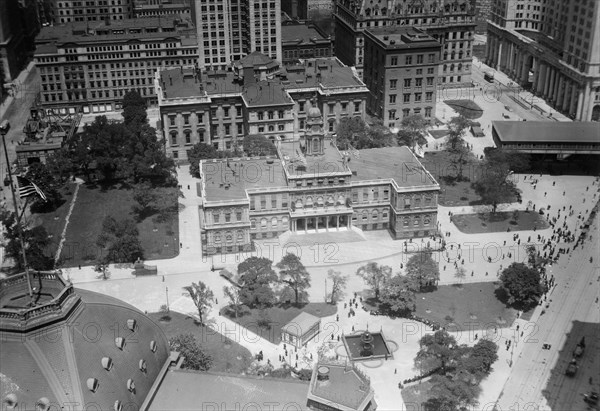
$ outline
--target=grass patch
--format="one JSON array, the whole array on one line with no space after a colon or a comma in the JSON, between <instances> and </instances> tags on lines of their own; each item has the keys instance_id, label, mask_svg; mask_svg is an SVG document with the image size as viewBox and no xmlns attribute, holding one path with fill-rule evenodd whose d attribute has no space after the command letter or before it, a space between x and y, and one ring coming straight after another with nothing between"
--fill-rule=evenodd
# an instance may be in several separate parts
<instances>
[{"instance_id":1,"label":"grass patch","mask_svg":"<svg viewBox=\"0 0 600 411\"><path fill-rule=\"evenodd\" d=\"M439 139L444 137L448 135L450 131L446 130L430 130L429 133L434 139Z\"/></svg>"},{"instance_id":2,"label":"grass patch","mask_svg":"<svg viewBox=\"0 0 600 411\"><path fill-rule=\"evenodd\" d=\"M495 297L496 284L491 282L466 283L459 287L452 285L446 285L440 286L434 291L426 293L417 293L417 298L415 314L419 317L431 320L443 325L452 322L461 330L489 328L495 326L503 327L512 323L516 317L517 311L507 307Z\"/></svg>"},{"instance_id":3,"label":"grass patch","mask_svg":"<svg viewBox=\"0 0 600 411\"><path fill-rule=\"evenodd\" d=\"M466 214L457 214L452 216L452 221L459 230L464 233L471 234L501 232L507 232L507 230L516 231L539 229L544 229L549 226L545 219L537 212L532 211L528 212L522 210L514 212L497 212L494 214L488 213Z\"/></svg>"},{"instance_id":4,"label":"grass patch","mask_svg":"<svg viewBox=\"0 0 600 411\"><path fill-rule=\"evenodd\" d=\"M429 381L425 381L400 390L405 405L407 405L407 409L422 409L422 404L428 400L430 396L430 392L432 385Z\"/></svg>"},{"instance_id":5,"label":"grass patch","mask_svg":"<svg viewBox=\"0 0 600 411\"><path fill-rule=\"evenodd\" d=\"M135 219L131 210L134 203L133 196L133 190L127 186L118 184L107 188L102 188L81 184L67 230L65 243L61 255L65 267L72 267L82 264L90 264L101 256L101 251L96 244L96 240L101 230L102 222L106 216L111 215L118 219L129 218ZM175 257L179 251L178 213L174 212L169 214L165 222L156 222L155 216L148 216L138 223L139 236L144 252L145 259L163 259ZM66 215L70 205L71 197L54 213L35 214L37 223L43 225L53 238L53 247L52 254L56 251L64 225ZM177 188L172 188L173 194L173 203L178 201ZM74 192L74 185L70 185L71 191Z\"/></svg>"},{"instance_id":6,"label":"grass patch","mask_svg":"<svg viewBox=\"0 0 600 411\"><path fill-rule=\"evenodd\" d=\"M221 310L221 314L225 315L233 321L275 344L281 343L281 327L288 323L303 311L321 318L333 315L337 312L337 306L324 303L307 303L299 307L285 304L275 306L265 309L263 314L259 308L251 309L244 306L238 318L235 318L234 312L230 309L226 307ZM264 326L260 325L265 318L268 319L268 326Z\"/></svg>"},{"instance_id":7,"label":"grass patch","mask_svg":"<svg viewBox=\"0 0 600 411\"><path fill-rule=\"evenodd\" d=\"M239 374L245 371L252 361L252 355L249 350L232 340L223 335L216 332L213 327L203 327L197 324L194 318L180 313L171 311L168 315L171 318L167 321L160 319L166 315L162 312L154 313L149 313L148 316L160 326L165 333L168 339L178 335L190 333L194 335L206 353L212 356L213 360L213 364L210 370L218 372L229 372Z\"/></svg>"},{"instance_id":8,"label":"grass patch","mask_svg":"<svg viewBox=\"0 0 600 411\"><path fill-rule=\"evenodd\" d=\"M445 100L444 102L458 113L461 114L468 119L473 120L480 118L483 114L483 109L479 106L472 100Z\"/></svg>"}]
</instances>

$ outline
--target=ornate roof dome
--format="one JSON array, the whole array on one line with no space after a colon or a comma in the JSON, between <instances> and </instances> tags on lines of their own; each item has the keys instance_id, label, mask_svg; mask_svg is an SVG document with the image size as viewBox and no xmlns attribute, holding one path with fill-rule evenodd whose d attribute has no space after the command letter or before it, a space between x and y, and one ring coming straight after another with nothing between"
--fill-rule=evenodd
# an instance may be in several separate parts
<instances>
[{"instance_id":1,"label":"ornate roof dome","mask_svg":"<svg viewBox=\"0 0 600 411\"><path fill-rule=\"evenodd\" d=\"M309 109L307 114L307 118L320 118L322 117L320 109L315 105Z\"/></svg>"},{"instance_id":2,"label":"ornate roof dome","mask_svg":"<svg viewBox=\"0 0 600 411\"><path fill-rule=\"evenodd\" d=\"M11 400L18 409L35 409L40 404L50 404L52 409L63 403L95 404L98 409L113 410L118 405L131 410L140 408L169 356L168 342L162 330L142 312L132 306L112 297L85 290L77 290L57 272L29 272L37 288L34 292L36 305L29 305L24 273L1 281L0 304L0 329L4 337L0 354L0 374L4 382L0 385L0 401Z\"/></svg>"}]
</instances>

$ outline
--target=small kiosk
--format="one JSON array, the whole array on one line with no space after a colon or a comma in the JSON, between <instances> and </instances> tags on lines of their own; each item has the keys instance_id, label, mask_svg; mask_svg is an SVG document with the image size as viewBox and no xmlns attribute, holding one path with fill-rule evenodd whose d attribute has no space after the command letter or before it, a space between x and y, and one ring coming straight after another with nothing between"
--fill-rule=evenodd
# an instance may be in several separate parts
<instances>
[{"instance_id":1,"label":"small kiosk","mask_svg":"<svg viewBox=\"0 0 600 411\"><path fill-rule=\"evenodd\" d=\"M302 312L282 328L282 337L281 339L283 343L289 344L297 348L301 348L306 343L316 336L319 332L320 328L320 318L305 312Z\"/></svg>"}]
</instances>

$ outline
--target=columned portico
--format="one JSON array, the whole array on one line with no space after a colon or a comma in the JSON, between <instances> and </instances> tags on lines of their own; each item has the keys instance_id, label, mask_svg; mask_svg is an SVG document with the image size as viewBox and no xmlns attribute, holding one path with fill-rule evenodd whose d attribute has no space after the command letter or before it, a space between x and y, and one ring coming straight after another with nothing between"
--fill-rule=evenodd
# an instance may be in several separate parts
<instances>
[{"instance_id":1,"label":"columned portico","mask_svg":"<svg viewBox=\"0 0 600 411\"><path fill-rule=\"evenodd\" d=\"M304 233L312 233L346 230L351 229L351 218L347 215L322 215L324 216L292 218L291 223L291 231L301 234Z\"/></svg>"}]
</instances>

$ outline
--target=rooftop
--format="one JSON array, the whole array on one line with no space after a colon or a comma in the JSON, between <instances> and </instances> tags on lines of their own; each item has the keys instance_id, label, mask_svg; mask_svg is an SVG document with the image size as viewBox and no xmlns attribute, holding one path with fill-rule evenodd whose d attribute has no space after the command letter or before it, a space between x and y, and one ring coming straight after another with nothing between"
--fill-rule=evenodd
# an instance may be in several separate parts
<instances>
[{"instance_id":1,"label":"rooftop","mask_svg":"<svg viewBox=\"0 0 600 411\"><path fill-rule=\"evenodd\" d=\"M600 125L596 122L565 122L543 121L492 121L492 127L497 133L498 137L501 142L526 142L549 143L600 143Z\"/></svg>"},{"instance_id":2,"label":"rooftop","mask_svg":"<svg viewBox=\"0 0 600 411\"><path fill-rule=\"evenodd\" d=\"M266 67L271 68L277 66L278 64L275 60L270 57L263 54L258 51L254 51L241 59L234 62L233 61L233 65L237 67L251 67L255 68L262 67Z\"/></svg>"},{"instance_id":3,"label":"rooftop","mask_svg":"<svg viewBox=\"0 0 600 411\"><path fill-rule=\"evenodd\" d=\"M253 188L283 187L287 186L281 163L277 158L257 157L255 158L246 158L230 159L206 160L201 162L201 176L204 180L203 184L206 201L243 200L247 199L246 190Z\"/></svg>"},{"instance_id":4,"label":"rooftop","mask_svg":"<svg viewBox=\"0 0 600 411\"><path fill-rule=\"evenodd\" d=\"M110 20L110 25L103 21L97 22L74 22L58 25L43 27L36 38L36 54L52 52L50 48L41 44L54 42L59 44L72 43L89 43L106 42L110 40L137 40L173 37L181 37L184 31L193 38L195 34L189 30L193 28L190 22L174 18L166 18L150 17L141 19Z\"/></svg>"},{"instance_id":5,"label":"rooftop","mask_svg":"<svg viewBox=\"0 0 600 411\"><path fill-rule=\"evenodd\" d=\"M281 105L292 105L294 102L288 93L279 81L261 81L252 83L246 84L242 96L245 102L248 107L255 107Z\"/></svg>"},{"instance_id":6,"label":"rooftop","mask_svg":"<svg viewBox=\"0 0 600 411\"><path fill-rule=\"evenodd\" d=\"M360 181L390 178L394 179L398 186L403 187L425 186L428 185L439 187L437 182L433 178L425 169L409 148L405 146L395 147L378 148L359 150L359 157L350 156L349 168L357 174L352 176L352 181Z\"/></svg>"},{"instance_id":7,"label":"rooftop","mask_svg":"<svg viewBox=\"0 0 600 411\"><path fill-rule=\"evenodd\" d=\"M280 151L287 170L290 176L303 176L314 175L322 177L326 177L334 173L344 172L349 174L350 172L344 163L343 158L338 150L326 140L324 144L324 154L316 156L312 155L308 156L303 155L300 148L300 143L296 141L287 141L280 144Z\"/></svg>"},{"instance_id":8,"label":"rooftop","mask_svg":"<svg viewBox=\"0 0 600 411\"><path fill-rule=\"evenodd\" d=\"M202 91L201 84L196 77L194 68L173 68L160 71L160 75L162 83L163 91L167 93L168 98L176 96L180 98L201 96L205 93Z\"/></svg>"},{"instance_id":9,"label":"rooftop","mask_svg":"<svg viewBox=\"0 0 600 411\"><path fill-rule=\"evenodd\" d=\"M316 59L306 60L305 64L288 66L282 76L284 86L288 89L293 89L312 88L320 85L324 88L351 87L356 87L365 86L363 82L356 76L353 68L345 66L336 58L324 58Z\"/></svg>"},{"instance_id":10,"label":"rooftop","mask_svg":"<svg viewBox=\"0 0 600 411\"><path fill-rule=\"evenodd\" d=\"M238 376L229 374L208 372L199 372L180 370L171 370L166 375L155 397L150 405L149 410L187 410L198 409L207 410L211 409L230 410L244 409L246 406L254 404L256 409L268 409L273 411L294 410L306 409L306 398L309 387L308 383L292 379L283 379L263 378L248 376Z\"/></svg>"},{"instance_id":11,"label":"rooftop","mask_svg":"<svg viewBox=\"0 0 600 411\"><path fill-rule=\"evenodd\" d=\"M441 47L439 43L432 37L420 30L412 27L394 26L388 26L390 27L374 28L369 28L366 32L369 36L373 38L382 46L388 49L405 49L429 47Z\"/></svg>"},{"instance_id":12,"label":"rooftop","mask_svg":"<svg viewBox=\"0 0 600 411\"><path fill-rule=\"evenodd\" d=\"M326 380L320 380L314 376L319 371L314 371L311 383L310 395L326 400L326 403L341 404L346 409L352 409L354 410L363 409L361 406L372 392L369 379L354 367L335 364L319 364L316 369L320 371L323 367L327 368L329 378Z\"/></svg>"},{"instance_id":13,"label":"rooftop","mask_svg":"<svg viewBox=\"0 0 600 411\"><path fill-rule=\"evenodd\" d=\"M290 334L297 336L302 336L313 327L316 323L320 322L320 318L313 315L305 312L301 312L301 313L281 328L283 332L284 331Z\"/></svg>"},{"instance_id":14,"label":"rooftop","mask_svg":"<svg viewBox=\"0 0 600 411\"><path fill-rule=\"evenodd\" d=\"M313 44L319 41L331 41L323 36L314 26L302 24L281 25L281 35L283 46L290 44L298 45L303 44Z\"/></svg>"}]
</instances>

